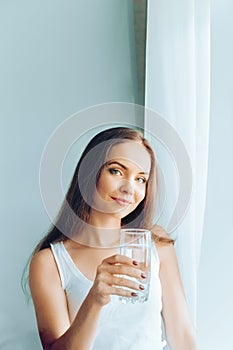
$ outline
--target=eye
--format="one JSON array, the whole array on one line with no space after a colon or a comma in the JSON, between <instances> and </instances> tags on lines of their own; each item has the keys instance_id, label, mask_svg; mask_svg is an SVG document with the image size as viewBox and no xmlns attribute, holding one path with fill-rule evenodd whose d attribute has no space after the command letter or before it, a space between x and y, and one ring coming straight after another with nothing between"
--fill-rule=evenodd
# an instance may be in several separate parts
<instances>
[{"instance_id":1,"label":"eye","mask_svg":"<svg viewBox=\"0 0 233 350\"><path fill-rule=\"evenodd\" d=\"M121 175L121 174L120 170L113 168L109 168L111 169L108 169L111 174L116 175Z\"/></svg>"},{"instance_id":2,"label":"eye","mask_svg":"<svg viewBox=\"0 0 233 350\"><path fill-rule=\"evenodd\" d=\"M146 183L146 179L143 177L138 177L137 180L139 183Z\"/></svg>"}]
</instances>

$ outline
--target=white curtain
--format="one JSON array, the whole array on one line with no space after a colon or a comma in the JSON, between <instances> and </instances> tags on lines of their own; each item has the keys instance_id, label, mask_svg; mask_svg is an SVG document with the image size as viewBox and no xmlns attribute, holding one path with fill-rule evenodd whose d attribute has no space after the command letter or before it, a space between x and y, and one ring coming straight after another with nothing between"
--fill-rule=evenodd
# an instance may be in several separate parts
<instances>
[{"instance_id":1,"label":"white curtain","mask_svg":"<svg viewBox=\"0 0 233 350\"><path fill-rule=\"evenodd\" d=\"M197 271L201 245L205 205L208 155L209 117L210 83L210 0L148 0L147 29L146 67L145 107L160 112L176 131L185 145L191 161L193 176L193 190L189 208L181 224L172 234L176 239L176 248L182 277L189 308L194 325L196 324L196 299ZM160 154L161 148L156 144L159 164L162 171L166 187L166 195L165 208L172 206L172 197L176 196L179 191L176 179L172 179L176 172L169 167L169 159ZM145 128L151 131L156 130L156 118L151 117L151 113L145 113ZM170 226L168 222L162 222L166 229Z\"/></svg>"}]
</instances>

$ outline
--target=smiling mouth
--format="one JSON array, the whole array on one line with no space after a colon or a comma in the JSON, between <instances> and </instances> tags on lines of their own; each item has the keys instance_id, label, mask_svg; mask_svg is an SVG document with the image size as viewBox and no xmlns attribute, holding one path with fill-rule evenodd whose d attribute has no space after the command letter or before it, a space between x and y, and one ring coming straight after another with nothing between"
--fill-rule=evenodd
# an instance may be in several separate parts
<instances>
[{"instance_id":1,"label":"smiling mouth","mask_svg":"<svg viewBox=\"0 0 233 350\"><path fill-rule=\"evenodd\" d=\"M120 205L123 206L127 206L131 204L132 204L132 202L128 200L125 199L112 197L112 199Z\"/></svg>"}]
</instances>

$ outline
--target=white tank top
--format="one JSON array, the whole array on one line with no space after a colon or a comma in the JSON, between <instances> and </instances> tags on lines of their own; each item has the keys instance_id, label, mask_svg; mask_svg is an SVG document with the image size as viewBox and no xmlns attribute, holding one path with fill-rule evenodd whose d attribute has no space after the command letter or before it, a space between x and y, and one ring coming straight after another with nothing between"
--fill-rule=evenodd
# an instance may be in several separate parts
<instances>
[{"instance_id":1,"label":"white tank top","mask_svg":"<svg viewBox=\"0 0 233 350\"><path fill-rule=\"evenodd\" d=\"M104 306L101 313L100 320L92 350L140 350L144 348L146 350L162 350L166 345L166 341L162 341L161 316L162 303L161 300L161 286L159 276L159 259L155 246L153 246L153 251L151 265L151 277L149 299L145 303L125 304L120 301L118 296L111 296L111 302ZM93 284L87 277L85 277L75 264L62 242L51 244L51 249L57 265L60 276L62 286L66 293L68 309L71 323L73 321L81 305Z\"/></svg>"}]
</instances>

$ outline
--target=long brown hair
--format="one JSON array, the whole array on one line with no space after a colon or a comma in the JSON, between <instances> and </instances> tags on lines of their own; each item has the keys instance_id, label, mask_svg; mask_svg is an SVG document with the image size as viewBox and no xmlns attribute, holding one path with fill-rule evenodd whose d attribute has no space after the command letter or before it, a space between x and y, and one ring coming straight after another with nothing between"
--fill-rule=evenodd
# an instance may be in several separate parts
<instances>
[{"instance_id":1,"label":"long brown hair","mask_svg":"<svg viewBox=\"0 0 233 350\"><path fill-rule=\"evenodd\" d=\"M102 169L106 161L107 154L111 147L119 143L130 141L136 141L142 143L150 155L151 161L151 167L149 177L146 186L146 195L134 211L129 214L121 220L121 226L126 227L145 228L152 229L155 212L157 184L157 180L156 161L154 152L148 141L145 139L140 131L126 127L115 127L103 131L94 136L85 148L77 165L67 193L58 215L56 222L51 227L46 236L42 238L33 251L32 256L41 250L50 247L50 244L59 241L65 241L72 235L72 231L81 232L84 226L89 220L91 208L89 204L93 195L95 187ZM152 236L155 241L160 241L168 243L173 243L172 239L159 237L152 231Z\"/></svg>"}]
</instances>

